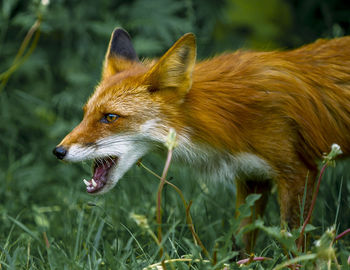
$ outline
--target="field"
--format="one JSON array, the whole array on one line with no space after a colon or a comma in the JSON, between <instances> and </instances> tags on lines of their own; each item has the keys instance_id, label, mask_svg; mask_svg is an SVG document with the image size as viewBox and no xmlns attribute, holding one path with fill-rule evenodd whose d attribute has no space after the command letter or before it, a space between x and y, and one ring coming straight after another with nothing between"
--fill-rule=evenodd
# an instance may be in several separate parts
<instances>
[{"instance_id":1,"label":"field","mask_svg":"<svg viewBox=\"0 0 350 270\"><path fill-rule=\"evenodd\" d=\"M313 216L310 237L307 252L294 254L294 240L298 235L297 231L291 236L279 228L279 212L275 191L270 198L264 219L255 223L255 227L261 228L254 256L272 258L239 266L235 261L236 252L232 252L232 234L241 237L237 232L238 220L234 218L235 208L235 191L233 183L212 182L198 177L194 168L172 163L167 179L181 190L187 203L192 203L189 212L197 235L208 252L209 257L195 241L187 223L189 216L177 191L168 185L164 186L162 204L162 222L163 240L161 244L157 243L156 201L159 179L143 167L135 165L112 191L102 196L91 196L86 193L82 179L91 177L91 163L70 164L57 161L51 150L82 118L81 108L100 78L101 66L109 36L115 26L123 26L131 33L137 51L143 57L159 56L183 33L193 31L198 37L199 58L203 58L228 50L234 50L241 47L263 50L296 47L321 37L334 37L350 34L349 4L343 1L326 2L305 1L298 5L295 1L269 0L263 5L257 0L253 6L241 1L177 1L165 0L143 1L99 1L98 7L95 1L16 1L0 2L0 251L0 252L0 269L141 269L160 262L160 245L164 250L163 259L182 261L167 265L167 269L273 269L287 261L293 256L302 256L298 262L308 269L350 269L350 234L346 235L338 241L332 242L334 237L350 227L350 160L336 160L336 168L328 167L322 181ZM142 164L160 176L166 159L166 148L162 157L150 154L143 158ZM256 198L251 197L248 204Z\"/></svg>"}]
</instances>

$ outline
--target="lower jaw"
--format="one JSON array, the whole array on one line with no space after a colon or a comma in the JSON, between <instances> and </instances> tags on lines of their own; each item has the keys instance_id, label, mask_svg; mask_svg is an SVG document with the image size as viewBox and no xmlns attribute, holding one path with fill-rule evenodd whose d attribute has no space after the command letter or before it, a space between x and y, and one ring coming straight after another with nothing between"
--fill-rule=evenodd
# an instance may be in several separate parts
<instances>
[{"instance_id":1,"label":"lower jaw","mask_svg":"<svg viewBox=\"0 0 350 270\"><path fill-rule=\"evenodd\" d=\"M106 177L105 180L101 181L102 180L94 180L93 178L89 181L89 185L87 185L86 189L87 193L92 194L96 194L100 193L105 189L108 182L108 177Z\"/></svg>"}]
</instances>

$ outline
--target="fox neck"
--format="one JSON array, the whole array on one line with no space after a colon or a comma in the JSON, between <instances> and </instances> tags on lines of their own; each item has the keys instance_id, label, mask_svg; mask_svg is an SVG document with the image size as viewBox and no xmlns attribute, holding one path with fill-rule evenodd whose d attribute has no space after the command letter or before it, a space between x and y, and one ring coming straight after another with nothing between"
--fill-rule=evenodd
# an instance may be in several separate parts
<instances>
[{"instance_id":1,"label":"fox neck","mask_svg":"<svg viewBox=\"0 0 350 270\"><path fill-rule=\"evenodd\" d=\"M220 151L238 152L245 152L249 150L242 139L249 135L245 134L250 127L245 126L245 123L254 123L258 113L256 109L251 108L250 103L255 103L249 96L251 92L245 94L246 90L234 85L239 85L239 79L232 74L234 69L233 65L217 65L214 63L208 63L208 61L218 61L217 58L199 63L194 70L192 86L174 118L169 121L178 125L176 118L181 115L180 129L176 125L174 128L184 135L182 141L187 145L196 145L195 149L203 146L216 149ZM208 66L217 66L212 70L208 70ZM237 58L236 54L231 54L230 58Z\"/></svg>"},{"instance_id":2,"label":"fox neck","mask_svg":"<svg viewBox=\"0 0 350 270\"><path fill-rule=\"evenodd\" d=\"M264 150L255 145L246 143L249 139L249 134L245 135L248 130L243 129L243 131L239 129L236 121L231 121L230 117L230 113L225 114L220 114L220 104L210 103L203 104L199 101L195 101L198 88L192 88L189 94L187 101L183 104L183 108L182 112L187 112L185 120L185 126L177 130L177 145L174 150L174 159L188 166L193 169L199 174L201 178L213 180L217 182L232 183L235 179L263 181L275 179L276 174L275 169L270 164L270 160L266 159L264 155L259 152ZM213 106L211 111L202 109L202 107ZM247 141L241 139L247 137Z\"/></svg>"},{"instance_id":3,"label":"fox neck","mask_svg":"<svg viewBox=\"0 0 350 270\"><path fill-rule=\"evenodd\" d=\"M261 145L261 127L261 119L256 100L264 100L260 95L267 95L262 91L253 92L248 89L243 89L238 86L247 83L244 78L240 77L232 64L217 65L206 61L197 65L194 71L192 86L183 102L179 107L177 113L172 117L177 120L169 119L169 123L175 123L178 136L178 145L174 151L174 157L194 167L208 177L222 180L238 178L271 179L274 174L268 160L264 159L264 149ZM228 55L231 63L237 63L240 53ZM223 56L207 61L221 61L228 56ZM215 65L213 71L207 68ZM181 115L181 123L176 119ZM260 132L255 132L255 128L260 128ZM246 142L257 142L254 145Z\"/></svg>"}]
</instances>

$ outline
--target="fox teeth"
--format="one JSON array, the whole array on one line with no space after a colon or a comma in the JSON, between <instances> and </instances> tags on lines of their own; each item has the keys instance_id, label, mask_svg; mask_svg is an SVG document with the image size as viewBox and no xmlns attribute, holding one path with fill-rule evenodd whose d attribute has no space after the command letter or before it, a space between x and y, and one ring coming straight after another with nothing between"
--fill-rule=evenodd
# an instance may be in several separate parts
<instances>
[{"instance_id":1,"label":"fox teeth","mask_svg":"<svg viewBox=\"0 0 350 270\"><path fill-rule=\"evenodd\" d=\"M90 183L85 179L83 179L83 181L86 186L90 186Z\"/></svg>"},{"instance_id":2,"label":"fox teeth","mask_svg":"<svg viewBox=\"0 0 350 270\"><path fill-rule=\"evenodd\" d=\"M94 180L93 178L91 181L93 186L96 187L97 185L97 184Z\"/></svg>"}]
</instances>

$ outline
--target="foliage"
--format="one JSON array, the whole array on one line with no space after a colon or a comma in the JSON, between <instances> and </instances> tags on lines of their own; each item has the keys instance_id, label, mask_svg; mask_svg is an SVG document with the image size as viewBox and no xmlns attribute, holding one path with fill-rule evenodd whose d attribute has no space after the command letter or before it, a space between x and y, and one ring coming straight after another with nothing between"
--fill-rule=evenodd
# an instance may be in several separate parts
<instances>
[{"instance_id":1,"label":"foliage","mask_svg":"<svg viewBox=\"0 0 350 270\"><path fill-rule=\"evenodd\" d=\"M199 58L207 57L222 51L242 47L268 49L294 47L321 37L332 37L350 33L350 8L347 1L323 1L268 0L263 6L262 1L220 0L183 0L81 1L55 0L47 5L48 1L4 0L0 5L0 140L0 269L141 269L158 261L159 247L149 234L135 223L130 213L135 213L145 217L152 231L156 231L156 191L159 183L157 179L142 168L135 166L112 192L100 197L91 197L84 192L81 180L90 173L89 164L65 164L57 161L50 152L66 133L80 121L84 102L99 80L101 66L110 33L117 26L121 26L130 32L140 57L158 57L183 33L191 31L197 35ZM180 187L187 201L192 200L191 215L197 233L210 254L216 254L218 265L213 267L204 262L198 246L194 244L191 233L187 228L185 210L177 194L168 186L164 185L162 205L162 226L164 247L171 259L190 254L197 262L191 269L218 269L230 261L235 254L231 252L230 238L238 223L234 218L233 187L202 181L188 169L172 165L168 174L176 186ZM313 238L321 237L332 224L336 224L335 230L339 233L349 227L350 183L349 162L339 162L336 169L330 169L324 179L313 219ZM252 225L262 228L256 251L258 255L272 257L272 261L255 262L242 268L271 269L286 259L280 240L275 238L281 233L275 226L279 223L277 202L272 198L269 202L264 222ZM349 237L345 237L335 244L339 264L345 265L349 254ZM154 171L161 172L165 158L149 155L144 158L144 163ZM21 55L16 57L27 34L38 19L40 24ZM17 68L4 80L4 74L17 62ZM179 269L189 269L188 264L180 262L175 266ZM33 43L39 30L38 43Z\"/></svg>"}]
</instances>

